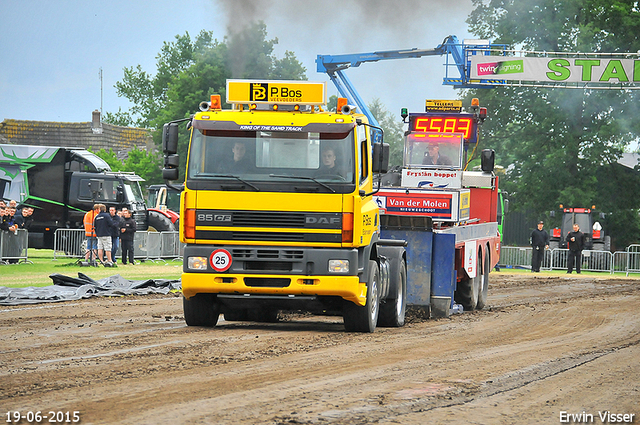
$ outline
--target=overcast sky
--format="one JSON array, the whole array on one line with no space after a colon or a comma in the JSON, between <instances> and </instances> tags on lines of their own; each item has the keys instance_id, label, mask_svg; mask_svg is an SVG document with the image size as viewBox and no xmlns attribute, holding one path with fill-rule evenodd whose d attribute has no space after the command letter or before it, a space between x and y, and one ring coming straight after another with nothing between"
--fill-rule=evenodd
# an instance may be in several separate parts
<instances>
[{"instance_id":1,"label":"overcast sky","mask_svg":"<svg viewBox=\"0 0 640 425\"><path fill-rule=\"evenodd\" d=\"M348 2L328 0L158 0L152 1L120 0L102 1L90 0L66 1L4 0L0 17L0 121L7 119L70 122L86 122L91 120L91 112L102 107L104 112L115 112L120 108L127 110L130 106L127 100L117 96L114 84L123 78L123 68L139 65L148 73L155 73L156 57L163 43L187 32L194 38L201 30L212 30L216 38L223 39L228 27L237 28L252 20L263 20L266 24L269 38L279 38L275 54L281 58L285 50L293 51L306 68L310 81L328 81L327 75L316 72L315 58L319 54L337 54L413 48L435 48L447 35L456 35L459 39L470 38L465 21L472 8L471 0L352 0ZM366 102L378 97L389 111L399 115L400 108L407 107L411 111L423 111L425 99L454 99L459 94L452 87L441 85L445 74L444 57L435 56L418 59L392 60L365 64L347 71L349 77ZM99 72L102 67L102 106ZM338 94L330 82L329 94Z\"/></svg>"}]
</instances>

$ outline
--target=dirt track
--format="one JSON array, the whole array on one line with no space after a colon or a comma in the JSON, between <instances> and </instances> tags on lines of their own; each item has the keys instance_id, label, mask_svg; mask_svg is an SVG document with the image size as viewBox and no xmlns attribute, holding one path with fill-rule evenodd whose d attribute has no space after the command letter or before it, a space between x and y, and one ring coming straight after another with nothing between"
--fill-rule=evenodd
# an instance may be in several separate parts
<instances>
[{"instance_id":1,"label":"dirt track","mask_svg":"<svg viewBox=\"0 0 640 425\"><path fill-rule=\"evenodd\" d=\"M288 316L279 324L221 321L216 329L188 328L183 321L181 298L172 296L112 298L18 307L0 307L0 420L6 423L8 412L42 412L48 424L48 412L78 411L82 423L137 424L372 424L472 423L477 424L560 424L564 414L592 414L592 423L602 423L597 412L634 415L631 423L640 423L640 281L621 278L562 277L492 274L487 308L481 312L467 313L436 321L413 320L401 329L380 328L373 334L345 334L340 317Z\"/></svg>"}]
</instances>

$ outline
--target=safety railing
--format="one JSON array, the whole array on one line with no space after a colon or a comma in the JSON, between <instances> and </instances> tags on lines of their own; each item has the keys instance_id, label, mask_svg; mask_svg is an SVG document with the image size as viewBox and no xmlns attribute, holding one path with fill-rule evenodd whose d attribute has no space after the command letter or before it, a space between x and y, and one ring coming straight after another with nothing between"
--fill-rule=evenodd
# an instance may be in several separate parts
<instances>
[{"instance_id":1,"label":"safety railing","mask_svg":"<svg viewBox=\"0 0 640 425\"><path fill-rule=\"evenodd\" d=\"M0 231L0 264L6 264L22 262L28 262L28 232L24 229L19 229L13 232L9 231Z\"/></svg>"},{"instance_id":2,"label":"safety railing","mask_svg":"<svg viewBox=\"0 0 640 425\"><path fill-rule=\"evenodd\" d=\"M612 253L608 251L587 250L583 250L580 263L582 271L607 272L612 274L616 272L636 272L640 273L640 245L633 245L628 248L626 252L618 252ZM531 265L532 247L508 247L502 246L501 249L499 267L531 269ZM552 270L564 270L568 269L568 249L556 248L552 250L545 250L541 269ZM630 250L631 247L637 247L636 250Z\"/></svg>"},{"instance_id":3,"label":"safety railing","mask_svg":"<svg viewBox=\"0 0 640 425\"><path fill-rule=\"evenodd\" d=\"M179 232L153 232L141 231L134 234L134 257L136 260L151 261L165 261L168 259L181 259L184 249L184 245L179 240ZM56 229L54 236L54 260L59 257L80 258L84 258L87 251L87 245L85 233L83 229ZM120 258L121 246L121 241L119 248L115 254Z\"/></svg>"}]
</instances>

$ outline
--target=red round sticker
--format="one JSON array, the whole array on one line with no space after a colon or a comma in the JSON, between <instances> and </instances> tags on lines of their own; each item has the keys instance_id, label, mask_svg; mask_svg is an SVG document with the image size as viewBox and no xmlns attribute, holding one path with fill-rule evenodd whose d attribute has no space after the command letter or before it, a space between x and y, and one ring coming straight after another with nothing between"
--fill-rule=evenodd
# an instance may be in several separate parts
<instances>
[{"instance_id":1,"label":"red round sticker","mask_svg":"<svg viewBox=\"0 0 640 425\"><path fill-rule=\"evenodd\" d=\"M227 270L231 267L232 261L230 253L224 249L217 249L211 254L210 259L210 263L213 269L219 272L223 272Z\"/></svg>"}]
</instances>

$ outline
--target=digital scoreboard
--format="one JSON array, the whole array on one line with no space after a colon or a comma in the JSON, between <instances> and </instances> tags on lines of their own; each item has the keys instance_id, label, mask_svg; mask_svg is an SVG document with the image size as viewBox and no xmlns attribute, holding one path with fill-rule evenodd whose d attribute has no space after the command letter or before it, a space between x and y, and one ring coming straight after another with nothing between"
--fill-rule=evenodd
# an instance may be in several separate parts
<instances>
[{"instance_id":1,"label":"digital scoreboard","mask_svg":"<svg viewBox=\"0 0 640 425\"><path fill-rule=\"evenodd\" d=\"M471 143L475 144L477 141L477 123L472 114L433 112L425 113L413 113L409 114L409 130L414 136L418 137L420 133L425 133L425 137L429 133L458 133L462 134L465 143Z\"/></svg>"}]
</instances>

